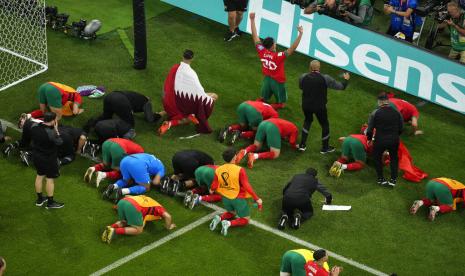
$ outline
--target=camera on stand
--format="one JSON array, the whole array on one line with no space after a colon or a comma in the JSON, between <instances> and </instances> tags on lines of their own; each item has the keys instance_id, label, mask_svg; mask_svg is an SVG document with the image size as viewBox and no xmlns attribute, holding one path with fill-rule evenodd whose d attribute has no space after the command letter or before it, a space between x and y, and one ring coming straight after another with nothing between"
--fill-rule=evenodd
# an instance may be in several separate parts
<instances>
[{"instance_id":1,"label":"camera on stand","mask_svg":"<svg viewBox=\"0 0 465 276\"><path fill-rule=\"evenodd\" d=\"M69 15L64 13L58 13L58 8L55 6L45 6L46 24L54 30L61 31L66 34L83 39L88 40L93 40L97 38L97 34L96 34L101 27L101 22L98 20L92 20L88 25L86 20L81 19L77 22L72 22L70 26L68 23Z\"/></svg>"}]
</instances>

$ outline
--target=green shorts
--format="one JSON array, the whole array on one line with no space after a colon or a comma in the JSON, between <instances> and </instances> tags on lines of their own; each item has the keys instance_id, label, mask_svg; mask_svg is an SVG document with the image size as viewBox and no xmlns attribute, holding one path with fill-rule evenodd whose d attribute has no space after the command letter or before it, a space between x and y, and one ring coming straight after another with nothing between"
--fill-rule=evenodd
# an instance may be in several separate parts
<instances>
[{"instance_id":1,"label":"green shorts","mask_svg":"<svg viewBox=\"0 0 465 276\"><path fill-rule=\"evenodd\" d=\"M265 101L267 101L272 97L270 96L274 95L276 99L276 103L286 103L288 98L285 83L280 83L268 76L265 76L262 83L261 93L262 97Z\"/></svg>"},{"instance_id":2,"label":"green shorts","mask_svg":"<svg viewBox=\"0 0 465 276\"><path fill-rule=\"evenodd\" d=\"M128 225L133 226L143 226L143 218L142 213L137 210L129 201L123 199L119 201L117 205L118 215L120 221L126 221Z\"/></svg>"},{"instance_id":3,"label":"green shorts","mask_svg":"<svg viewBox=\"0 0 465 276\"><path fill-rule=\"evenodd\" d=\"M259 112L252 106L244 102L239 105L237 109L237 113L239 118L239 122L240 124L244 124L252 128L254 128L258 126L263 120L262 114Z\"/></svg>"},{"instance_id":4,"label":"green shorts","mask_svg":"<svg viewBox=\"0 0 465 276\"><path fill-rule=\"evenodd\" d=\"M54 108L62 108L62 99L60 91L54 86L48 83L44 83L39 87L38 92L39 103L47 105Z\"/></svg>"},{"instance_id":5,"label":"green shorts","mask_svg":"<svg viewBox=\"0 0 465 276\"><path fill-rule=\"evenodd\" d=\"M213 168L206 166L202 166L198 168L197 168L194 173L196 182L200 186L206 186L209 190L214 179L215 174L215 170Z\"/></svg>"},{"instance_id":6,"label":"green shorts","mask_svg":"<svg viewBox=\"0 0 465 276\"><path fill-rule=\"evenodd\" d=\"M453 205L453 199L452 194L447 186L441 183L432 180L427 183L426 188L426 196L429 200L433 201L437 200L440 204L449 205Z\"/></svg>"},{"instance_id":7,"label":"green shorts","mask_svg":"<svg viewBox=\"0 0 465 276\"><path fill-rule=\"evenodd\" d=\"M270 122L266 121L263 121L259 126L255 137L255 141L257 141L263 144L265 140L267 144L270 148L281 149L281 135L279 131L279 128L274 124Z\"/></svg>"},{"instance_id":8,"label":"green shorts","mask_svg":"<svg viewBox=\"0 0 465 276\"><path fill-rule=\"evenodd\" d=\"M115 168L119 167L121 161L127 154L122 147L118 144L112 141L107 141L103 142L102 149L102 160L105 165L110 165L112 169Z\"/></svg>"},{"instance_id":9,"label":"green shorts","mask_svg":"<svg viewBox=\"0 0 465 276\"><path fill-rule=\"evenodd\" d=\"M366 162L366 152L363 144L358 139L349 136L345 139L344 140L342 146L342 155L350 159L352 158L353 159L357 161L361 161Z\"/></svg>"},{"instance_id":10,"label":"green shorts","mask_svg":"<svg viewBox=\"0 0 465 276\"><path fill-rule=\"evenodd\" d=\"M250 210L246 199L243 198L229 199L225 197L222 197L222 201L226 210L229 212L235 212L238 217L241 218L250 216Z\"/></svg>"},{"instance_id":11,"label":"green shorts","mask_svg":"<svg viewBox=\"0 0 465 276\"><path fill-rule=\"evenodd\" d=\"M304 257L300 254L294 251L287 251L283 256L282 258L280 272L284 272L289 273L293 276L305 276L306 274L305 267L306 261Z\"/></svg>"}]
</instances>

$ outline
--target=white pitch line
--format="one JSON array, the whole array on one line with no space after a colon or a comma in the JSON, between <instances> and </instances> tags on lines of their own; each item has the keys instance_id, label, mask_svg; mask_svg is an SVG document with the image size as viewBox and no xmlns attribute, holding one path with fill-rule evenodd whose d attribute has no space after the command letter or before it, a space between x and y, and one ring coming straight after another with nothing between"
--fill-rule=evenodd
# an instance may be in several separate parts
<instances>
[{"instance_id":1,"label":"white pitch line","mask_svg":"<svg viewBox=\"0 0 465 276\"><path fill-rule=\"evenodd\" d=\"M22 132L22 130L21 130L14 124L10 122L3 119L0 119L0 122L4 125L15 130L19 132Z\"/></svg>"},{"instance_id":2,"label":"white pitch line","mask_svg":"<svg viewBox=\"0 0 465 276\"><path fill-rule=\"evenodd\" d=\"M122 258L107 266L89 275L91 276L97 276L102 275L138 257L139 256L144 254L151 250L152 250L190 231L204 223L212 219L218 212L215 212L205 216L198 220L168 235L163 238L143 247L127 256Z\"/></svg>"},{"instance_id":3,"label":"white pitch line","mask_svg":"<svg viewBox=\"0 0 465 276\"><path fill-rule=\"evenodd\" d=\"M251 219L249 223L261 229L291 241L295 243L314 250L320 249L321 247L303 240L279 230L273 228L269 226ZM382 272L358 262L328 250L326 250L331 257L348 264L357 268L378 276L390 276L387 274ZM225 212L226 210L220 207L210 203L202 202L203 205L207 207L216 211Z\"/></svg>"}]
</instances>

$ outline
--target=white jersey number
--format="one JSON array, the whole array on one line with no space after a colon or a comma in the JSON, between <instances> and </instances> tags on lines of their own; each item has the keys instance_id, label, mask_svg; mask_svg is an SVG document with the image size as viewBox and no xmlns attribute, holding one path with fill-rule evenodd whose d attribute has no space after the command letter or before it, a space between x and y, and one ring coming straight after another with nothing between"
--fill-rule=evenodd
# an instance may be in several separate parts
<instances>
[{"instance_id":1,"label":"white jersey number","mask_svg":"<svg viewBox=\"0 0 465 276\"><path fill-rule=\"evenodd\" d=\"M277 67L276 63L270 60L265 59L261 59L261 60L263 67L269 70L273 70L272 71L276 70L278 66Z\"/></svg>"}]
</instances>

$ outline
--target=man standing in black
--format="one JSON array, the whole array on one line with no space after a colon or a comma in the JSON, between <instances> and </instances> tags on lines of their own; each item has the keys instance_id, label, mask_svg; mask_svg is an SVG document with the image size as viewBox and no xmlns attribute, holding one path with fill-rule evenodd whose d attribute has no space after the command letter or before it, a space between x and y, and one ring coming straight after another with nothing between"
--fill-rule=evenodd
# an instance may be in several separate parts
<instances>
[{"instance_id":1,"label":"man standing in black","mask_svg":"<svg viewBox=\"0 0 465 276\"><path fill-rule=\"evenodd\" d=\"M344 80L341 82L337 81L328 75L320 73L320 62L314 59L310 64L310 72L301 76L299 82L299 86L302 91L302 107L305 117L304 125L302 130L301 141L297 149L301 151L306 151L306 143L308 135L313 119L313 115L315 114L322 129L322 147L320 153L323 154L329 153L335 151L334 147L329 146L330 135L326 104L327 104L327 89L343 90L347 87L350 77L350 73L344 73L343 76Z\"/></svg>"},{"instance_id":2,"label":"man standing in black","mask_svg":"<svg viewBox=\"0 0 465 276\"><path fill-rule=\"evenodd\" d=\"M42 206L47 203L46 208L49 209L63 208L65 204L54 201L53 197L54 193L54 179L59 177L59 166L57 158L58 154L58 148L63 142L63 141L58 130L58 124L55 113L51 112L47 112L44 116L44 122L38 124L31 129L31 133L33 153L33 162L37 172L35 183L35 188L37 195L36 206ZM42 196L42 192L44 177L46 181L46 189L47 197Z\"/></svg>"},{"instance_id":3,"label":"man standing in black","mask_svg":"<svg viewBox=\"0 0 465 276\"><path fill-rule=\"evenodd\" d=\"M331 204L332 200L332 195L323 184L319 183L318 179L316 178L317 172L314 168L310 168L304 173L295 175L283 190L282 213L278 226L279 229L284 229L289 217L293 217L290 224L292 228L297 229L299 228L301 223L310 218L313 214L313 209L311 201L311 197L316 190L326 197L326 204Z\"/></svg>"},{"instance_id":4,"label":"man standing in black","mask_svg":"<svg viewBox=\"0 0 465 276\"><path fill-rule=\"evenodd\" d=\"M381 93L378 97L378 102L379 108L374 111L370 116L367 131L367 137L370 144L375 135L374 141L373 154L375 162L378 181L380 185L393 187L396 185L396 181L398 174L398 157L399 137L403 128L403 119L400 113L391 106L388 97L385 93ZM383 175L383 164L382 160L383 154L387 150L390 156L391 180L387 181Z\"/></svg>"}]
</instances>

